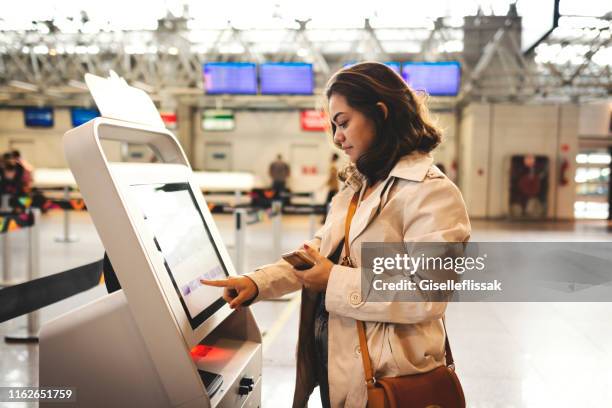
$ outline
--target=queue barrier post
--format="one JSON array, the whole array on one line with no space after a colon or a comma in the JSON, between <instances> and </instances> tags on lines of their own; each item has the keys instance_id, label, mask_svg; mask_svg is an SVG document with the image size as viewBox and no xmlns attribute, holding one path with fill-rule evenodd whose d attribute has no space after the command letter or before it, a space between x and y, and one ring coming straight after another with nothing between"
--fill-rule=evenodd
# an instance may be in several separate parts
<instances>
[{"instance_id":1,"label":"queue barrier post","mask_svg":"<svg viewBox=\"0 0 612 408\"><path fill-rule=\"evenodd\" d=\"M40 255L39 248L40 236L38 223L40 212L38 208L32 208L31 213L33 218L32 223L27 229L28 250L27 267L27 281L31 281L37 279L40 275ZM8 343L33 343L38 342L38 336L40 329L40 314L39 310L35 310L27 315L27 325L25 329L19 329L6 335L4 340ZM5 238L9 235L3 234Z\"/></svg>"}]
</instances>

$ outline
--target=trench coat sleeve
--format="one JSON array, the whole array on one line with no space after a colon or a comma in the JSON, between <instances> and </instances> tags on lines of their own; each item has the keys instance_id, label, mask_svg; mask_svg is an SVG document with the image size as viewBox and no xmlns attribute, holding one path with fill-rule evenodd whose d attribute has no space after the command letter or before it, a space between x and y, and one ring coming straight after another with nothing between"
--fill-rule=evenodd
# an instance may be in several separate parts
<instances>
[{"instance_id":1,"label":"trench coat sleeve","mask_svg":"<svg viewBox=\"0 0 612 408\"><path fill-rule=\"evenodd\" d=\"M446 179L432 179L422 185L417 195L411 195L404 208L402 229L404 242L467 242L470 234L470 225L464 203L456 186ZM446 302L437 302L429 301L425 294L414 290L415 301L404 301L364 302L362 298L361 283L362 269L336 265L331 270L326 292L326 307L329 312L359 320L405 324L411 324L439 319L445 314ZM439 276L439 271L419 270L414 278L444 281L452 276ZM377 240L368 237L369 242Z\"/></svg>"},{"instance_id":2,"label":"trench coat sleeve","mask_svg":"<svg viewBox=\"0 0 612 408\"><path fill-rule=\"evenodd\" d=\"M244 274L254 281L258 288L259 293L253 301L280 297L291 292L302 289L302 284L298 281L293 272L293 266L282 258L275 263L262 266L252 272ZM316 233L314 239L304 242L313 248L320 249L321 237L324 226Z\"/></svg>"}]
</instances>

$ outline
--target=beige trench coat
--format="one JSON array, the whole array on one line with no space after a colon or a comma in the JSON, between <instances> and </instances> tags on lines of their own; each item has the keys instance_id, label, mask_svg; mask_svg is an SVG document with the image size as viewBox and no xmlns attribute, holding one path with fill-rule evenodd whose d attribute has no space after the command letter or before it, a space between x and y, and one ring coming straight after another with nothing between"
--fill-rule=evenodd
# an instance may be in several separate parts
<instances>
[{"instance_id":1,"label":"beige trench coat","mask_svg":"<svg viewBox=\"0 0 612 408\"><path fill-rule=\"evenodd\" d=\"M360 284L361 242L400 242L404 241L437 242L443 241L466 242L470 235L470 224L461 194L458 189L433 163L429 154L413 153L402 158L392 170L387 180L379 185L359 206L352 221L349 238L351 257L356 268L337 265L332 268L326 291L326 307L329 313L328 330L328 375L331 407L365 407L367 403L367 392L358 342L355 319L366 321L368 346L376 376L395 376L427 372L444 364L444 331L442 320L446 307L444 302L362 302ZM314 319L317 294L302 287L293 274L291 265L282 260L248 274L259 287L258 299L278 297L290 292L302 289L299 337L297 352L297 375L293 407L304 407L317 382L314 365ZM325 224L308 243L328 257L344 236L344 219L354 190L346 186L334 198ZM386 190L382 187L390 181Z\"/></svg>"}]
</instances>

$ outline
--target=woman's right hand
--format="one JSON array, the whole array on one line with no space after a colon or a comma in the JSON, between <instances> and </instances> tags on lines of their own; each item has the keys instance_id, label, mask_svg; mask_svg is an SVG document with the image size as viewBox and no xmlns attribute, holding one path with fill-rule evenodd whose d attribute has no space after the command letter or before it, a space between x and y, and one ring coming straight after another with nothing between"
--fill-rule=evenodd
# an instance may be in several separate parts
<instances>
[{"instance_id":1,"label":"woman's right hand","mask_svg":"<svg viewBox=\"0 0 612 408\"><path fill-rule=\"evenodd\" d=\"M235 309L246 302L249 302L256 298L259 292L257 286L253 280L245 276L240 276L236 277L231 277L221 280L209 280L201 279L200 282L209 286L222 287L224 288L223 299L229 303L230 308Z\"/></svg>"}]
</instances>

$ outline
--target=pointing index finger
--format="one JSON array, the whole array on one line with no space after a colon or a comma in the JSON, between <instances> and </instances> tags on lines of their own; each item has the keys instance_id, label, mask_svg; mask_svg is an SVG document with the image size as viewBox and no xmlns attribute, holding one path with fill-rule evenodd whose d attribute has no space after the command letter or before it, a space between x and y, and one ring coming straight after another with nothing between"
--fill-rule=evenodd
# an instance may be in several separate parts
<instances>
[{"instance_id":1,"label":"pointing index finger","mask_svg":"<svg viewBox=\"0 0 612 408\"><path fill-rule=\"evenodd\" d=\"M229 279L216 280L212 280L200 279L201 283L206 285L218 287L231 287L232 285Z\"/></svg>"}]
</instances>

